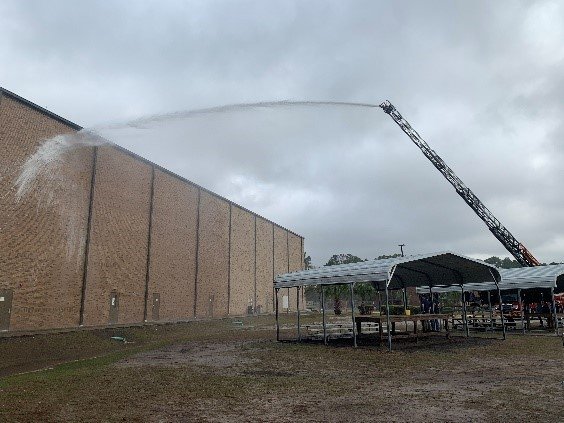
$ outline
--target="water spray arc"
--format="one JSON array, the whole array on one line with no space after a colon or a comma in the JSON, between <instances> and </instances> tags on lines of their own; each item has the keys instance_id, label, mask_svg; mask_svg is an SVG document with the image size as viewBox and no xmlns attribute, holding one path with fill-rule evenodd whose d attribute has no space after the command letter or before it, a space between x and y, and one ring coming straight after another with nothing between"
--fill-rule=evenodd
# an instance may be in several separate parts
<instances>
[{"instance_id":1,"label":"water spray arc","mask_svg":"<svg viewBox=\"0 0 564 423\"><path fill-rule=\"evenodd\" d=\"M15 183L16 193L16 198L19 202L32 191L39 194L38 203L49 207L52 201L52 187L61 173L60 168L64 163L64 156L80 148L87 147L97 147L112 144L109 140L100 135L100 131L105 130L133 128L143 128L149 125L163 122L193 118L201 115L229 113L239 111L254 110L262 108L309 107L338 107L379 108L376 104L329 101L295 101L283 100L279 101L232 104L149 116L136 119L125 122L82 129L76 133L61 135L43 140L34 154L30 156L22 166L19 174Z\"/></svg>"},{"instance_id":2,"label":"water spray arc","mask_svg":"<svg viewBox=\"0 0 564 423\"><path fill-rule=\"evenodd\" d=\"M333 107L378 108L378 105L361 103L322 101L283 101L231 104L148 116L124 122L81 129L74 133L59 135L42 140L34 153L28 157L21 167L14 184L16 202L20 203L26 199L31 200L38 208L47 209L59 215L61 228L66 238L67 259L75 257L83 244L84 235L79 229L81 217L74 212L82 195L82 188L66 175L65 170L73 160L74 154L86 148L95 148L114 144L101 135L101 131L132 128L143 129L151 125L179 120L194 118L200 116L266 109L294 107ZM61 195L56 194L64 192L65 202L61 201Z\"/></svg>"}]
</instances>

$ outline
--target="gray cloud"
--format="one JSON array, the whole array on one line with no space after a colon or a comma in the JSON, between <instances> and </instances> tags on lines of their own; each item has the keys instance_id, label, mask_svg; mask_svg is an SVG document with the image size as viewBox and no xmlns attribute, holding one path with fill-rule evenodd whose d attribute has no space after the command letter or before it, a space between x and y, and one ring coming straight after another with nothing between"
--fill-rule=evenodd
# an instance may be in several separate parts
<instances>
[{"instance_id":1,"label":"gray cloud","mask_svg":"<svg viewBox=\"0 0 564 423\"><path fill-rule=\"evenodd\" d=\"M217 2L5 1L0 7L3 35L0 41L0 84L84 126L134 119L141 116L238 102L297 99L379 102L388 97L420 133L499 218L541 261L564 260L564 201L558 194L564 180L562 161L564 153L564 48L562 44L564 8L559 2L540 1L486 2L378 2L276 1ZM379 110L301 107L237 112L152 125L143 129L106 131L106 135L114 141L306 236L306 249L320 265L333 253L350 252L368 258L398 250L397 243L406 243L408 253L451 249L481 257L508 254L482 223L388 116Z\"/></svg>"}]
</instances>

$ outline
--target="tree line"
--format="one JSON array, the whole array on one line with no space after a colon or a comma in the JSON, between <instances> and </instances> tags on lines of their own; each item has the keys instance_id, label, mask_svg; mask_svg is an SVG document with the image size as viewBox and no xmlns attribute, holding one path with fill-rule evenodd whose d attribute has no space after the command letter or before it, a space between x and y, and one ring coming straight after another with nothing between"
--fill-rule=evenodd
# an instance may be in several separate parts
<instances>
[{"instance_id":1,"label":"tree line","mask_svg":"<svg viewBox=\"0 0 564 423\"><path fill-rule=\"evenodd\" d=\"M495 256L493 256L483 260L487 263L492 264L499 268L505 269L518 268L523 267L520 263L508 257L502 258ZM549 265L563 264L564 263L558 262L550 262ZM548 263L541 263L542 266L546 266Z\"/></svg>"},{"instance_id":2,"label":"tree line","mask_svg":"<svg viewBox=\"0 0 564 423\"><path fill-rule=\"evenodd\" d=\"M368 261L368 259L363 259L355 255L348 253L340 253L332 255L324 266L329 266L353 263ZM518 268L523 267L520 263L509 257L501 258L497 256L493 256L484 260L485 263L491 264L499 268L505 269ZM314 267L312 264L311 257L304 251L304 267L306 270ZM397 253L395 254L386 254L378 256L374 260L388 259L400 257L402 254ZM549 265L564 264L561 262L553 262L549 263ZM547 265L547 263L543 263L540 265Z\"/></svg>"},{"instance_id":3,"label":"tree line","mask_svg":"<svg viewBox=\"0 0 564 423\"><path fill-rule=\"evenodd\" d=\"M324 266L329 266L347 264L368 261L365 257L364 259L349 253L341 253L332 255ZM304 252L304 267L306 270L314 267L311 260L311 256L307 255L307 252ZM400 257L402 255L398 253L397 254L381 255L373 259L376 260L387 259Z\"/></svg>"}]
</instances>

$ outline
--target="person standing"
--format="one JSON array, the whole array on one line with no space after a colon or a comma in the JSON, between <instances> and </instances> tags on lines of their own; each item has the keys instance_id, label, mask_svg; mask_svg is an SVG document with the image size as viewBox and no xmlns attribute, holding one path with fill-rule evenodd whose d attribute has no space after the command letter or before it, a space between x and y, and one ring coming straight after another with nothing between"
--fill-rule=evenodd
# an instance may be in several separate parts
<instances>
[{"instance_id":1,"label":"person standing","mask_svg":"<svg viewBox=\"0 0 564 423\"><path fill-rule=\"evenodd\" d=\"M431 310L431 302L428 298L427 295L423 295L422 298L422 313L425 314L430 314ZM430 329L430 321L424 319L423 324L423 331L427 333Z\"/></svg>"}]
</instances>

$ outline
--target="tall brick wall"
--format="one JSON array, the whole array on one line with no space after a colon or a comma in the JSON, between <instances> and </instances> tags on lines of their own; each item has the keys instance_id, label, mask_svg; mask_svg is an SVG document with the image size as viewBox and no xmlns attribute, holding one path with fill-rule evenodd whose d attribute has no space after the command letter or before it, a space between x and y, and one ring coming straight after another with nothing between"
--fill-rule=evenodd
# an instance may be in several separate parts
<instances>
[{"instance_id":1,"label":"tall brick wall","mask_svg":"<svg viewBox=\"0 0 564 423\"><path fill-rule=\"evenodd\" d=\"M159 294L159 321L170 321L186 319L194 317L196 246L198 203L198 189L194 186L157 169L155 173L154 188L154 198L149 283L148 320L152 320L153 294Z\"/></svg>"},{"instance_id":2,"label":"tall brick wall","mask_svg":"<svg viewBox=\"0 0 564 423\"><path fill-rule=\"evenodd\" d=\"M16 202L13 185L21 166L45 138L77 130L76 126L0 90L0 253L0 292L14 292L9 330L76 327L82 318L85 326L97 325L141 323L146 315L147 320L170 321L247 314L249 304L255 313L273 312L273 277L277 274L301 268L303 242L301 238L201 188L116 147L83 147L67 154L63 167L53 180L44 181L52 198L49 207L38 206L42 186L38 187L20 203ZM116 306L110 314L111 298L117 296ZM295 310L295 294L291 294L290 310Z\"/></svg>"},{"instance_id":3,"label":"tall brick wall","mask_svg":"<svg viewBox=\"0 0 564 423\"><path fill-rule=\"evenodd\" d=\"M301 238L287 231L288 237L288 243L289 265L290 272L299 270L303 269L303 265L302 242ZM290 289L290 304L291 310L297 310L297 299L298 289ZM300 288L300 307L301 309L305 308L304 299Z\"/></svg>"},{"instance_id":4,"label":"tall brick wall","mask_svg":"<svg viewBox=\"0 0 564 423\"><path fill-rule=\"evenodd\" d=\"M14 185L22 165L30 155L34 153L42 140L59 134L73 132L72 128L40 112L9 96L0 94L0 290L13 289L10 325L11 330L77 326L79 318L84 241L86 226L92 157L92 148L85 148L67 155L65 168L55 174L57 184L51 184L56 189L51 189L43 179L19 204L16 199ZM44 202L52 195L51 201ZM72 184L64 183L71 180Z\"/></svg>"},{"instance_id":5,"label":"tall brick wall","mask_svg":"<svg viewBox=\"0 0 564 423\"><path fill-rule=\"evenodd\" d=\"M229 204L225 201L206 192L201 190L199 212L198 259L196 293L196 317L219 317L226 316L228 311L228 286L229 264Z\"/></svg>"},{"instance_id":6,"label":"tall brick wall","mask_svg":"<svg viewBox=\"0 0 564 423\"><path fill-rule=\"evenodd\" d=\"M274 226L274 274L277 275L289 272L287 232L281 228ZM283 296L289 297L291 290L284 288L279 293L279 307L281 311L283 307ZM289 302L288 305L288 310L293 309L293 303Z\"/></svg>"},{"instance_id":7,"label":"tall brick wall","mask_svg":"<svg viewBox=\"0 0 564 423\"><path fill-rule=\"evenodd\" d=\"M249 307L254 311L255 303L255 216L248 212L236 206L231 206L231 213L230 263L230 301L229 310L230 314L239 315L247 313Z\"/></svg>"},{"instance_id":8,"label":"tall brick wall","mask_svg":"<svg viewBox=\"0 0 564 423\"><path fill-rule=\"evenodd\" d=\"M113 291L117 292L119 300L118 323L134 323L143 321L150 199L151 170L150 166L112 147L99 147L96 166L95 185L93 196L92 217L86 286L84 317L84 325L104 325L109 323L110 295Z\"/></svg>"},{"instance_id":9,"label":"tall brick wall","mask_svg":"<svg viewBox=\"0 0 564 423\"><path fill-rule=\"evenodd\" d=\"M257 290L256 294L257 302L257 309L262 313L268 313L273 312L273 277L274 273L273 262L273 224L261 218L257 218L256 233L256 257L257 269L256 274L257 284L256 282Z\"/></svg>"}]
</instances>

